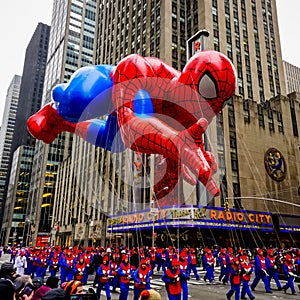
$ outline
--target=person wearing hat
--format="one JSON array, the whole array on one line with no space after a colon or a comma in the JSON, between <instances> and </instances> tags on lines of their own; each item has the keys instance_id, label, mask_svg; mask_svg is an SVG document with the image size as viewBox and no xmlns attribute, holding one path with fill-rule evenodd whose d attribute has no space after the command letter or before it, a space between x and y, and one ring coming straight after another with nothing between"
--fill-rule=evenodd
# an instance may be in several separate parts
<instances>
[{"instance_id":1,"label":"person wearing hat","mask_svg":"<svg viewBox=\"0 0 300 300\"><path fill-rule=\"evenodd\" d=\"M49 265L49 269L51 276L56 276L57 272L59 272L59 259L58 252L55 250L54 249L52 257L50 258Z\"/></svg>"},{"instance_id":2,"label":"person wearing hat","mask_svg":"<svg viewBox=\"0 0 300 300\"><path fill-rule=\"evenodd\" d=\"M122 256L122 260L119 266L118 271L119 278L120 282L120 293L119 300L126 300L128 299L129 289L130 279L132 271L130 266L129 261L128 255L124 254Z\"/></svg>"},{"instance_id":3,"label":"person wearing hat","mask_svg":"<svg viewBox=\"0 0 300 300\"><path fill-rule=\"evenodd\" d=\"M171 268L172 266L172 261L176 256L176 254L172 246L173 245L169 245L167 249L166 250L166 268Z\"/></svg>"},{"instance_id":4,"label":"person wearing hat","mask_svg":"<svg viewBox=\"0 0 300 300\"><path fill-rule=\"evenodd\" d=\"M259 281L262 280L265 286L266 293L272 293L272 291L270 289L270 284L268 279L269 275L266 270L266 261L262 249L258 249L257 251L257 255L255 257L255 277L251 285L251 290L254 291Z\"/></svg>"},{"instance_id":5,"label":"person wearing hat","mask_svg":"<svg viewBox=\"0 0 300 300\"><path fill-rule=\"evenodd\" d=\"M250 300L251 300L255 299L249 287L249 283L251 276L251 275L253 272L253 265L248 256L246 256L242 263L241 261L242 284L241 299L245 299L246 294L249 296Z\"/></svg>"},{"instance_id":6,"label":"person wearing hat","mask_svg":"<svg viewBox=\"0 0 300 300\"><path fill-rule=\"evenodd\" d=\"M267 251L268 255L266 257L266 270L269 275L268 277L269 283L269 285L273 277L279 291L283 290L279 281L278 272L278 268L276 262L276 257L274 254L274 250L272 249L268 249Z\"/></svg>"},{"instance_id":7,"label":"person wearing hat","mask_svg":"<svg viewBox=\"0 0 300 300\"><path fill-rule=\"evenodd\" d=\"M74 257L72 251L69 249L68 249L65 256L61 258L61 282L70 281L73 279L73 273Z\"/></svg>"},{"instance_id":8,"label":"person wearing hat","mask_svg":"<svg viewBox=\"0 0 300 300\"><path fill-rule=\"evenodd\" d=\"M118 270L119 266L119 263L115 255L115 253L113 253L111 257L110 263L111 269L111 273L112 279L111 283L112 287L112 291L113 293L116 292L116 288L119 284L119 277L117 275Z\"/></svg>"},{"instance_id":9,"label":"person wearing hat","mask_svg":"<svg viewBox=\"0 0 300 300\"><path fill-rule=\"evenodd\" d=\"M180 269L180 264L178 260L173 258L172 263L172 267L167 269L166 270L162 277L162 279L165 283L166 284L166 288L169 300L180 300L181 298L182 287L181 284L181 279L187 279L187 275Z\"/></svg>"},{"instance_id":10,"label":"person wearing hat","mask_svg":"<svg viewBox=\"0 0 300 300\"><path fill-rule=\"evenodd\" d=\"M214 269L215 259L212 253L210 248L206 248L205 252L206 252L204 256L203 257L203 261L204 267L206 271L206 273L204 277L204 281L206 281L208 279L210 283L214 280Z\"/></svg>"},{"instance_id":11,"label":"person wearing hat","mask_svg":"<svg viewBox=\"0 0 300 300\"><path fill-rule=\"evenodd\" d=\"M74 275L74 279L82 282L83 283L84 283L85 277L86 272L87 272L83 254L79 254L79 259L75 262L74 263L73 271Z\"/></svg>"},{"instance_id":12,"label":"person wearing hat","mask_svg":"<svg viewBox=\"0 0 300 300\"><path fill-rule=\"evenodd\" d=\"M295 271L293 260L290 254L287 254L285 258L285 261L283 265L284 274L285 274L287 282L286 283L282 288L285 294L287 290L289 288L290 288L292 293L292 295L296 295L296 292L294 286L294 280L296 276Z\"/></svg>"},{"instance_id":13,"label":"person wearing hat","mask_svg":"<svg viewBox=\"0 0 300 300\"><path fill-rule=\"evenodd\" d=\"M142 300L161 300L161 297L159 293L154 290L146 290L142 291L139 299Z\"/></svg>"},{"instance_id":14,"label":"person wearing hat","mask_svg":"<svg viewBox=\"0 0 300 300\"><path fill-rule=\"evenodd\" d=\"M197 271L197 254L195 248L191 248L190 251L190 252L188 256L189 267L192 272L193 270L194 275L196 280L199 281L200 279L200 278Z\"/></svg>"},{"instance_id":15,"label":"person wearing hat","mask_svg":"<svg viewBox=\"0 0 300 300\"><path fill-rule=\"evenodd\" d=\"M38 265L36 269L36 276L43 279L41 280L43 281L46 274L46 271L48 267L48 258L47 253L46 251L42 251L39 256L37 261L38 263Z\"/></svg>"},{"instance_id":16,"label":"person wearing hat","mask_svg":"<svg viewBox=\"0 0 300 300\"><path fill-rule=\"evenodd\" d=\"M230 264L229 258L226 252L227 250L226 248L222 248L219 255L218 260L220 266L221 272L219 277L219 281L222 281L224 285L227 283L228 283L229 276Z\"/></svg>"},{"instance_id":17,"label":"person wearing hat","mask_svg":"<svg viewBox=\"0 0 300 300\"><path fill-rule=\"evenodd\" d=\"M230 281L231 287L229 291L226 294L227 299L230 300L232 295L235 293L235 300L239 300L240 299L240 295L241 275L241 270L240 261L238 257L235 257L230 269Z\"/></svg>"},{"instance_id":18,"label":"person wearing hat","mask_svg":"<svg viewBox=\"0 0 300 300\"><path fill-rule=\"evenodd\" d=\"M84 260L86 267L86 271L84 275L83 282L83 284L86 284L88 279L88 275L92 273L92 272L93 254L91 253L92 249L91 247L86 247L85 251L83 255L84 256Z\"/></svg>"},{"instance_id":19,"label":"person wearing hat","mask_svg":"<svg viewBox=\"0 0 300 300\"><path fill-rule=\"evenodd\" d=\"M97 270L98 280L97 294L98 300L99 300L101 295L101 291L104 287L105 291L107 300L109 300L111 299L110 290L110 282L111 268L108 257L109 256L105 255L102 260L102 265L101 263Z\"/></svg>"},{"instance_id":20,"label":"person wearing hat","mask_svg":"<svg viewBox=\"0 0 300 300\"><path fill-rule=\"evenodd\" d=\"M140 295L143 290L150 289L150 278L152 274L152 269L146 265L146 260L142 259L144 260L141 260L140 265L135 271L132 276L134 281L134 296L133 300L138 300Z\"/></svg>"},{"instance_id":21,"label":"person wearing hat","mask_svg":"<svg viewBox=\"0 0 300 300\"><path fill-rule=\"evenodd\" d=\"M179 256L180 268L186 275L186 278L181 277L182 296L182 300L188 300L188 285L187 281L189 280L191 271L190 268L190 266L188 262L187 254L186 250L182 250Z\"/></svg>"},{"instance_id":22,"label":"person wearing hat","mask_svg":"<svg viewBox=\"0 0 300 300\"><path fill-rule=\"evenodd\" d=\"M8 262L4 262L1 266L0 271L0 292L1 298L5 299L6 300L13 300L15 296L14 281L16 277L16 275L14 267L12 263Z\"/></svg>"},{"instance_id":23,"label":"person wearing hat","mask_svg":"<svg viewBox=\"0 0 300 300\"><path fill-rule=\"evenodd\" d=\"M157 258L157 272L160 272L161 267L163 271L165 271L166 265L166 252L164 248L160 248L156 251L158 251Z\"/></svg>"}]
</instances>

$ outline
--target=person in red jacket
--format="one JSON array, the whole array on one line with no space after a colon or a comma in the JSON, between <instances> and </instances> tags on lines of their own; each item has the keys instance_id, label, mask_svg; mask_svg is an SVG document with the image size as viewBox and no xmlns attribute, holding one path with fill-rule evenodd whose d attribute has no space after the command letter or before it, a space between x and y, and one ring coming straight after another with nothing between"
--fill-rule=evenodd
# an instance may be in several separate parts
<instances>
[{"instance_id":1,"label":"person in red jacket","mask_svg":"<svg viewBox=\"0 0 300 300\"><path fill-rule=\"evenodd\" d=\"M233 264L231 265L230 274L230 278L231 288L226 294L227 299L230 300L232 295L235 293L235 300L239 300L240 298L240 294L241 276L241 269L240 262L239 258L235 257L234 260Z\"/></svg>"},{"instance_id":2,"label":"person in red jacket","mask_svg":"<svg viewBox=\"0 0 300 300\"><path fill-rule=\"evenodd\" d=\"M148 289L150 289L150 281L152 273L152 271L148 266L147 268L146 262L145 260L141 260L140 265L135 271L133 274L134 286L134 300L138 300L142 291Z\"/></svg>"},{"instance_id":3,"label":"person in red jacket","mask_svg":"<svg viewBox=\"0 0 300 300\"><path fill-rule=\"evenodd\" d=\"M241 263L242 283L241 299L247 299L245 298L246 294L247 294L251 300L255 299L255 298L252 293L249 286L249 282L253 271L253 265L250 261L248 256L247 255Z\"/></svg>"},{"instance_id":4,"label":"person in red jacket","mask_svg":"<svg viewBox=\"0 0 300 300\"><path fill-rule=\"evenodd\" d=\"M110 282L111 270L111 266L107 255L106 254L103 258L102 263L98 268L97 271L98 277L98 281L97 294L98 300L100 299L101 291L104 287L106 294L106 296L107 300L109 300L111 299L110 290Z\"/></svg>"},{"instance_id":5,"label":"person in red jacket","mask_svg":"<svg viewBox=\"0 0 300 300\"><path fill-rule=\"evenodd\" d=\"M203 261L204 267L206 271L206 273L204 277L204 281L206 281L208 279L211 284L214 279L214 269L215 259L212 253L210 248L206 248L206 252L204 256L203 257Z\"/></svg>"},{"instance_id":6,"label":"person in red jacket","mask_svg":"<svg viewBox=\"0 0 300 300\"><path fill-rule=\"evenodd\" d=\"M56 276L56 274L59 270L59 259L58 254L56 250L54 250L53 254L54 255L50 258L49 269L51 276Z\"/></svg>"},{"instance_id":7,"label":"person in red jacket","mask_svg":"<svg viewBox=\"0 0 300 300\"><path fill-rule=\"evenodd\" d=\"M179 256L180 268L186 275L186 278L181 277L182 296L182 300L188 300L188 286L187 281L189 280L190 276L190 266L188 262L188 256L187 252L183 250L180 254Z\"/></svg>"},{"instance_id":8,"label":"person in red jacket","mask_svg":"<svg viewBox=\"0 0 300 300\"><path fill-rule=\"evenodd\" d=\"M128 255L124 254L123 256L122 254L122 262L121 262L119 267L118 272L120 283L120 293L119 300L127 300L128 298L129 291L129 287L131 275L131 268Z\"/></svg>"},{"instance_id":9,"label":"person in red jacket","mask_svg":"<svg viewBox=\"0 0 300 300\"><path fill-rule=\"evenodd\" d=\"M111 258L110 264L111 266L111 273L112 279L111 283L112 287L112 291L113 293L116 292L116 287L119 286L119 277L117 276L119 265L119 263L116 258L115 254L113 254Z\"/></svg>"},{"instance_id":10,"label":"person in red jacket","mask_svg":"<svg viewBox=\"0 0 300 300\"><path fill-rule=\"evenodd\" d=\"M166 283L166 287L169 300L180 300L181 298L182 287L181 284L181 279L187 279L187 274L184 273L180 268L180 264L178 260L173 258L172 263L172 267L167 269L166 270L162 277L162 280Z\"/></svg>"},{"instance_id":11,"label":"person in red jacket","mask_svg":"<svg viewBox=\"0 0 300 300\"><path fill-rule=\"evenodd\" d=\"M188 257L189 269L193 271L194 275L196 280L199 281L200 278L199 277L197 270L197 254L195 249L193 248L191 248Z\"/></svg>"},{"instance_id":12,"label":"person in red jacket","mask_svg":"<svg viewBox=\"0 0 300 300\"><path fill-rule=\"evenodd\" d=\"M84 261L86 266L86 270L85 275L83 279L83 284L86 284L88 279L88 276L91 272L92 268L93 256L91 252L92 248L91 247L87 247L84 254Z\"/></svg>"},{"instance_id":13,"label":"person in red jacket","mask_svg":"<svg viewBox=\"0 0 300 300\"><path fill-rule=\"evenodd\" d=\"M75 262L74 263L74 270L73 268L74 278L75 280L80 281L83 283L84 281L85 276L86 272L86 265L84 259L84 257L81 253L79 256L79 260Z\"/></svg>"}]
</instances>

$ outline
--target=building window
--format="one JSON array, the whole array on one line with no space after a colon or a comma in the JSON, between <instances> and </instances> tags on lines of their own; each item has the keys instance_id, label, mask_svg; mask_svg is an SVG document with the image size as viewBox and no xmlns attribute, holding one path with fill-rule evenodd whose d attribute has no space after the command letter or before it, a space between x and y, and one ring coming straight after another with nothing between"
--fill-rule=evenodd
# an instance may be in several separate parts
<instances>
[{"instance_id":1,"label":"building window","mask_svg":"<svg viewBox=\"0 0 300 300\"><path fill-rule=\"evenodd\" d=\"M243 102L244 118L244 122L246 123L250 123L250 112L249 105L249 101L244 100L246 101Z\"/></svg>"},{"instance_id":2,"label":"building window","mask_svg":"<svg viewBox=\"0 0 300 300\"><path fill-rule=\"evenodd\" d=\"M292 99L290 102L290 107L291 115L292 123L293 133L295 137L298 137L299 136L298 132L297 121L294 105L294 101Z\"/></svg>"}]
</instances>

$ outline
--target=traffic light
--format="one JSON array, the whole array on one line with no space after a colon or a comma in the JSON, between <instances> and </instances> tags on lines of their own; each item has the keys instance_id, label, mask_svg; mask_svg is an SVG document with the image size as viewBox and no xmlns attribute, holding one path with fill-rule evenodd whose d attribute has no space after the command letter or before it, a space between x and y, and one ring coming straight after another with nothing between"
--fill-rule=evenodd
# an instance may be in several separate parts
<instances>
[{"instance_id":1,"label":"traffic light","mask_svg":"<svg viewBox=\"0 0 300 300\"><path fill-rule=\"evenodd\" d=\"M227 198L224 202L224 207L226 212L229 212L230 210L229 202Z\"/></svg>"}]
</instances>

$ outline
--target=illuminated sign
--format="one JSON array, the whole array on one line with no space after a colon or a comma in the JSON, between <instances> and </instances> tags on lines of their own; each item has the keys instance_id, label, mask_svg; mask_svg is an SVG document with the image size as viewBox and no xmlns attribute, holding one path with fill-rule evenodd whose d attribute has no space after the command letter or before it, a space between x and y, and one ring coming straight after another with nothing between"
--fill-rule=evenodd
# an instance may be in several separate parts
<instances>
[{"instance_id":1,"label":"illuminated sign","mask_svg":"<svg viewBox=\"0 0 300 300\"><path fill-rule=\"evenodd\" d=\"M126 214L127 215L113 216L108 219L108 230L126 229L148 228L155 224L155 228L159 228L161 226L184 226L191 227L195 226L200 227L235 228L244 229L268 229L272 228L272 223L271 214L266 212L258 212L242 210L234 210L226 211L222 208L200 207L196 207L172 207L159 210L155 213L153 213L149 210Z\"/></svg>"}]
</instances>

